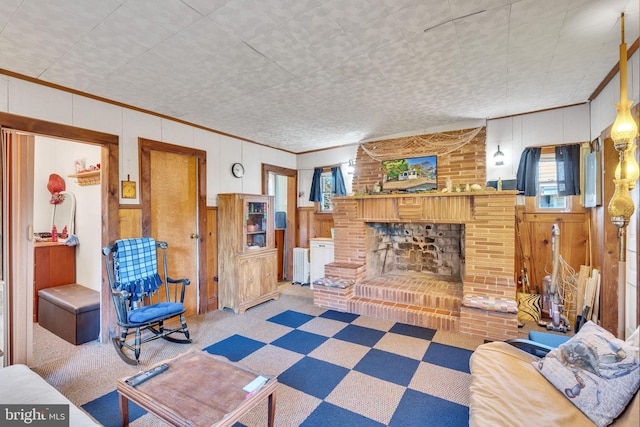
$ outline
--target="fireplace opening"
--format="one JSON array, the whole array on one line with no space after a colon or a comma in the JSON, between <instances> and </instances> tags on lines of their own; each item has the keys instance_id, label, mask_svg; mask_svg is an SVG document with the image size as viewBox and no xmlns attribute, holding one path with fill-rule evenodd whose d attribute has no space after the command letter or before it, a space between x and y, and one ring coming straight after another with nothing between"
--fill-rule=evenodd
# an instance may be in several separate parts
<instances>
[{"instance_id":1,"label":"fireplace opening","mask_svg":"<svg viewBox=\"0 0 640 427\"><path fill-rule=\"evenodd\" d=\"M436 275L441 278L457 281L462 281L464 274L464 240L465 228L463 224L409 223L389 223L375 222L366 224L366 265L367 277L373 277L391 273L422 273L426 275Z\"/></svg>"}]
</instances>

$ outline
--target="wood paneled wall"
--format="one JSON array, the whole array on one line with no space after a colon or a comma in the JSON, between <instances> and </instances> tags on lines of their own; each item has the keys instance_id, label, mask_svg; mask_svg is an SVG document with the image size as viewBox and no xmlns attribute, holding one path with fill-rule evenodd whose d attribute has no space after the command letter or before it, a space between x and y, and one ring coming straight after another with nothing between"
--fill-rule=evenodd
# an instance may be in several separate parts
<instances>
[{"instance_id":1,"label":"wood paneled wall","mask_svg":"<svg viewBox=\"0 0 640 427\"><path fill-rule=\"evenodd\" d=\"M546 290L543 286L543 280L545 276L550 276L552 271L552 225L557 224L560 230L557 242L558 253L569 267L560 268L569 273L572 268L577 273L582 265L592 265L590 251L590 233L589 229L590 215L589 211L579 206L579 196L572 196L570 202L574 207L571 212L552 212L536 209L535 204L536 198L527 196L525 206L516 206L516 258L515 262L517 279L521 282L527 275L531 292L541 294ZM575 310L574 306L568 304L567 310ZM523 288L521 283L518 288Z\"/></svg>"},{"instance_id":2,"label":"wood paneled wall","mask_svg":"<svg viewBox=\"0 0 640 427\"><path fill-rule=\"evenodd\" d=\"M207 207L207 229L205 234L206 252L207 256L206 265L207 270L206 275L207 285L206 283L207 295L207 311L213 311L218 309L218 250L217 215L218 211L217 207Z\"/></svg>"},{"instance_id":3,"label":"wood paneled wall","mask_svg":"<svg viewBox=\"0 0 640 427\"><path fill-rule=\"evenodd\" d=\"M334 223L332 214L328 213L317 213L317 207L302 207L304 208L298 208L297 216L298 215L297 221L298 227L296 238L296 247L309 247L309 241L311 238L322 237L331 237L331 229Z\"/></svg>"},{"instance_id":4,"label":"wood paneled wall","mask_svg":"<svg viewBox=\"0 0 640 427\"><path fill-rule=\"evenodd\" d=\"M119 209L119 228L118 233L119 239L134 238L141 236L141 209L140 205L121 205Z\"/></svg>"}]
</instances>

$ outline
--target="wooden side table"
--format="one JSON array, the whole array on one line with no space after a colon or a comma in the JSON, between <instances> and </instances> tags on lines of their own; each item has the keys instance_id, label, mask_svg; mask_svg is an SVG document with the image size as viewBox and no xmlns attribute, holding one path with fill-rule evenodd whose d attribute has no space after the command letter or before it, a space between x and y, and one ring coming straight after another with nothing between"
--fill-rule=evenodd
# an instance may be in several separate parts
<instances>
[{"instance_id":1,"label":"wooden side table","mask_svg":"<svg viewBox=\"0 0 640 427\"><path fill-rule=\"evenodd\" d=\"M133 388L125 382L128 377L118 380L117 387L123 426L128 426L128 400L134 402L144 409L174 426L231 426L263 400L268 398L268 426L273 427L276 403L277 378L272 378L261 388L251 395L242 389L260 374L234 363L223 357L212 355L206 352L194 350L157 364L167 363L170 368Z\"/></svg>"}]
</instances>

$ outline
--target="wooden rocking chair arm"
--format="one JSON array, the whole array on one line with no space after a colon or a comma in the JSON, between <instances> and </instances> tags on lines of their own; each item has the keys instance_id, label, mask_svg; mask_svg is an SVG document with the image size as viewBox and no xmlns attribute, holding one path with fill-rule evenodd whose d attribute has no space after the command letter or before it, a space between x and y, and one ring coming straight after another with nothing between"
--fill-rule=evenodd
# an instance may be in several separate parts
<instances>
[{"instance_id":1,"label":"wooden rocking chair arm","mask_svg":"<svg viewBox=\"0 0 640 427\"><path fill-rule=\"evenodd\" d=\"M186 286L190 284L190 279L174 279L167 277L167 282L172 283L182 283Z\"/></svg>"},{"instance_id":2,"label":"wooden rocking chair arm","mask_svg":"<svg viewBox=\"0 0 640 427\"><path fill-rule=\"evenodd\" d=\"M184 302L185 293L186 291L186 286L190 285L190 280L186 278L180 279L173 279L167 276L166 280L168 284L169 283L176 284L180 283L182 284L181 289L179 300L180 302ZM177 298L177 294L175 297Z\"/></svg>"}]
</instances>

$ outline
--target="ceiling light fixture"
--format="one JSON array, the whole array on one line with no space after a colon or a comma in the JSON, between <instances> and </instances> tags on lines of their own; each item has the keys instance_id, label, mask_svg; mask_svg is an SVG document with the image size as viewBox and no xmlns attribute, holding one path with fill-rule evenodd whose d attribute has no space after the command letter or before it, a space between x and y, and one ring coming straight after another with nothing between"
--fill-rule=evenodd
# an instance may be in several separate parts
<instances>
[{"instance_id":1,"label":"ceiling light fixture","mask_svg":"<svg viewBox=\"0 0 640 427\"><path fill-rule=\"evenodd\" d=\"M504 164L504 160L505 156L503 152L500 150L500 146L498 144L498 148L497 151L494 155L493 157L495 166L503 166Z\"/></svg>"}]
</instances>

